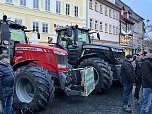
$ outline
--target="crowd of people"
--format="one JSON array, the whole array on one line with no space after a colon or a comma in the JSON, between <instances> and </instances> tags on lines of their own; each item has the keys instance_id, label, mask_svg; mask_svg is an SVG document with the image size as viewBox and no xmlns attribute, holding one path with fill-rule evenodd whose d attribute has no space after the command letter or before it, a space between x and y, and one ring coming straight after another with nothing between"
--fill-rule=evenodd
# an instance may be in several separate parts
<instances>
[{"instance_id":1,"label":"crowd of people","mask_svg":"<svg viewBox=\"0 0 152 114\"><path fill-rule=\"evenodd\" d=\"M148 51L142 54L131 55L127 55L126 58L122 64L121 69L121 81L123 85L123 107L122 105L123 110L130 113L132 112L131 108L131 104L129 102L129 98L131 94L133 89L133 85L135 84L135 89L134 96L136 105L137 104L139 104L139 93L142 88L143 98L143 102L141 107L140 114L149 114L149 110L151 106L152 100L152 49L149 49Z\"/></svg>"}]
</instances>

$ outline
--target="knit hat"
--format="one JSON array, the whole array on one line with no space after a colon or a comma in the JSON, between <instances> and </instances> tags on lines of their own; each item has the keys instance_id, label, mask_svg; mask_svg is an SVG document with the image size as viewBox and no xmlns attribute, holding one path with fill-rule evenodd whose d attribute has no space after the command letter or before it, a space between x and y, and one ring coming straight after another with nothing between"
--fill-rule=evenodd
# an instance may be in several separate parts
<instances>
[{"instance_id":1,"label":"knit hat","mask_svg":"<svg viewBox=\"0 0 152 114\"><path fill-rule=\"evenodd\" d=\"M133 56L129 54L126 56L126 60L127 59L133 58Z\"/></svg>"},{"instance_id":2,"label":"knit hat","mask_svg":"<svg viewBox=\"0 0 152 114\"><path fill-rule=\"evenodd\" d=\"M152 48L151 47L148 51L151 53L152 52Z\"/></svg>"},{"instance_id":3,"label":"knit hat","mask_svg":"<svg viewBox=\"0 0 152 114\"><path fill-rule=\"evenodd\" d=\"M0 56L0 60L2 60L4 58L8 58L8 54L1 54Z\"/></svg>"}]
</instances>

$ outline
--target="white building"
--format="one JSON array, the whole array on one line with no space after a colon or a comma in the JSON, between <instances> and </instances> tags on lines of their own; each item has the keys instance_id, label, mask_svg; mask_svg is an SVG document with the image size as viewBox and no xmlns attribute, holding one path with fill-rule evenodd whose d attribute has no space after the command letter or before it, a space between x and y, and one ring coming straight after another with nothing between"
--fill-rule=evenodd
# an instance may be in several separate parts
<instances>
[{"instance_id":1,"label":"white building","mask_svg":"<svg viewBox=\"0 0 152 114\"><path fill-rule=\"evenodd\" d=\"M86 19L87 23L87 28L89 28L96 31L100 33L100 38L101 40L99 41L95 38L95 42L100 42L110 44L119 45L119 32L120 34L119 28L120 26L119 17L121 9L117 6L115 4L115 0L88 0L87 7L88 11L87 9ZM97 36L93 36L95 37Z\"/></svg>"}]
</instances>

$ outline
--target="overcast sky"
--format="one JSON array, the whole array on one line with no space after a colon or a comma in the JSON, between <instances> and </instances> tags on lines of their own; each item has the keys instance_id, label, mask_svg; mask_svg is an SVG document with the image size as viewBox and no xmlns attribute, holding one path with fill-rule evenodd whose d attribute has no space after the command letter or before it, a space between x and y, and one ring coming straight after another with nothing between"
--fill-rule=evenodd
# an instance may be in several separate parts
<instances>
[{"instance_id":1,"label":"overcast sky","mask_svg":"<svg viewBox=\"0 0 152 114\"><path fill-rule=\"evenodd\" d=\"M131 7L135 12L141 16L146 20L148 19L151 20L151 24L152 22L152 0L122 0L122 1Z\"/></svg>"}]
</instances>

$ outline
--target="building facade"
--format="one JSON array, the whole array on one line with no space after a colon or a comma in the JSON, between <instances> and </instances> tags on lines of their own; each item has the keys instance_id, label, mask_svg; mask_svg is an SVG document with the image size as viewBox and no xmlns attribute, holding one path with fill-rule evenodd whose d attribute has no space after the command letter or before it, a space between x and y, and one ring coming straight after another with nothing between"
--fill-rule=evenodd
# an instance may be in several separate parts
<instances>
[{"instance_id":1,"label":"building facade","mask_svg":"<svg viewBox=\"0 0 152 114\"><path fill-rule=\"evenodd\" d=\"M134 20L133 35L133 41L132 45L133 43L132 47L133 47L132 53L140 53L144 50L143 47L143 43L145 31L144 28L145 28L144 25L144 21L143 23L144 19L133 11L132 12L132 16Z\"/></svg>"},{"instance_id":2,"label":"building facade","mask_svg":"<svg viewBox=\"0 0 152 114\"><path fill-rule=\"evenodd\" d=\"M18 23L18 24L25 25L28 29L32 30L37 31L41 34L41 39L37 39L34 34L29 34L30 40L33 43L39 43L45 45L47 45L48 39L48 37L52 37L54 43L56 40L56 35L55 30L57 27L69 25L74 25L78 24L81 27L85 27L86 25L86 0L0 0L0 18L1 16L1 19L4 14L8 16L9 19L14 21Z\"/></svg>"},{"instance_id":3,"label":"building facade","mask_svg":"<svg viewBox=\"0 0 152 114\"><path fill-rule=\"evenodd\" d=\"M144 23L143 21L144 19L133 11L132 9L120 0L115 0L117 6L121 8L120 21L120 28L119 41L119 45L122 46L125 50L126 54L130 54L141 53L143 46L142 48L142 43L144 35Z\"/></svg>"},{"instance_id":4,"label":"building facade","mask_svg":"<svg viewBox=\"0 0 152 114\"><path fill-rule=\"evenodd\" d=\"M99 33L100 35L100 41L96 39L96 36L94 36L94 42L98 42L110 44L115 45L119 45L119 17L121 9L117 6L115 5L115 1L113 0L88 0L87 7L88 10L87 11L87 28L91 28L90 29L95 31Z\"/></svg>"}]
</instances>

